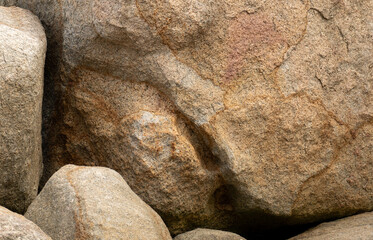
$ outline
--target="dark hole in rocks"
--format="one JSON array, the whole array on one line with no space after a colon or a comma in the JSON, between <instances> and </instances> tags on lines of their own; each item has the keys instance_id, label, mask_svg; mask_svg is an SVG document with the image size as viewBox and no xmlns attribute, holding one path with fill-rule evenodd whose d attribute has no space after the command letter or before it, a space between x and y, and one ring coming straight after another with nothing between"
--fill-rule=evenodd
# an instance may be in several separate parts
<instances>
[{"instance_id":1,"label":"dark hole in rocks","mask_svg":"<svg viewBox=\"0 0 373 240\"><path fill-rule=\"evenodd\" d=\"M253 212L242 214L237 214L235 222L237 224L228 229L225 230L229 231L234 232L240 235L246 239L261 240L271 239L276 240L283 240L291 238L296 236L316 226L322 222L306 224L291 225L287 224L288 219L281 217L267 215L260 211L251 211Z\"/></svg>"},{"instance_id":2,"label":"dark hole in rocks","mask_svg":"<svg viewBox=\"0 0 373 240\"><path fill-rule=\"evenodd\" d=\"M214 192L213 198L215 202L215 207L219 210L224 211L226 215L232 216L234 224L227 229L219 229L222 230L234 232L242 236L247 239L263 240L268 239L274 239L278 240L287 239L296 236L321 223L321 222L312 223L306 224L293 222L291 226L287 217L274 216L274 215L258 210L253 210L246 212L239 213L235 212L235 203L234 199L236 190L234 186L227 184L222 181L222 185Z\"/></svg>"},{"instance_id":3,"label":"dark hole in rocks","mask_svg":"<svg viewBox=\"0 0 373 240\"><path fill-rule=\"evenodd\" d=\"M232 204L231 205L232 200L230 194L230 189L229 191L230 186L227 186L225 185L220 187L215 191L214 195L215 203L216 208L220 210L231 211L233 211L234 210Z\"/></svg>"},{"instance_id":4,"label":"dark hole in rocks","mask_svg":"<svg viewBox=\"0 0 373 240\"><path fill-rule=\"evenodd\" d=\"M271 229L258 231L259 232L250 232L252 231L240 233L242 234L241 235L247 239L264 240L270 239L279 240L285 240L296 236L317 225L318 224L304 224L306 225L292 226L288 226Z\"/></svg>"}]
</instances>

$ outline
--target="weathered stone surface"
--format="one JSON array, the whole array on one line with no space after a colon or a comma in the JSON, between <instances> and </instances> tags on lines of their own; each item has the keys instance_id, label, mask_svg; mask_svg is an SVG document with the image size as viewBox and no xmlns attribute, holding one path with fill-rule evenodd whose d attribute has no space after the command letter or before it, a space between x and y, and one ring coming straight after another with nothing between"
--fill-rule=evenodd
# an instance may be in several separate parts
<instances>
[{"instance_id":1,"label":"weathered stone surface","mask_svg":"<svg viewBox=\"0 0 373 240\"><path fill-rule=\"evenodd\" d=\"M24 240L53 240L48 236L37 226L32 222L21 215L14 213L3 207L0 207L0 239L7 240L21 239Z\"/></svg>"},{"instance_id":2,"label":"weathered stone surface","mask_svg":"<svg viewBox=\"0 0 373 240\"><path fill-rule=\"evenodd\" d=\"M88 70L82 70L77 73L77 82L71 85L68 91L70 95L66 96L67 106L64 118L65 127L63 131L67 144L62 148L55 148L54 151L68 154L57 154L53 162L49 165L52 169L56 169L74 159L74 163L82 165L103 165L116 170L128 181L133 190L162 215L166 220L171 219L174 225L184 225L186 221L202 223L207 219L222 217L219 210L215 209L213 196L216 189L220 187L222 183L218 177L218 173L213 164L214 158L207 148L202 145L195 129L189 128L186 122L177 115L169 102L155 90L143 83L127 82L107 76L103 76Z\"/></svg>"},{"instance_id":3,"label":"weathered stone surface","mask_svg":"<svg viewBox=\"0 0 373 240\"><path fill-rule=\"evenodd\" d=\"M129 2L97 1L92 4L83 1L75 2L73 11L70 4L55 1L37 5L37 1L20 1L18 5L31 9L43 19L51 42L63 42L63 46L51 50L55 59L61 58L60 80L53 78L61 89L62 99L58 104L58 110L52 133L46 141L51 142L45 163L46 179L62 166L69 163L106 166L116 170L122 175L137 194L159 212L171 228L180 230L201 226L225 226L231 217L225 215L225 206L219 203L216 209L216 194L218 199L224 199L224 183L216 166L216 159L204 143L203 136L193 122L182 114L165 93L174 95L173 99L183 106L197 122L206 122L208 116L221 109L222 91L210 82L202 80L195 72L177 60L156 34L140 17L138 12L133 16L134 1ZM127 17L121 23L127 26L121 27L112 26L112 14ZM143 47L136 41L150 41ZM62 22L61 10L66 16ZM117 7L121 5L126 5L126 9ZM192 97L194 101L184 100ZM108 57L112 60L108 66ZM148 51L144 47L153 48Z\"/></svg>"},{"instance_id":4,"label":"weathered stone surface","mask_svg":"<svg viewBox=\"0 0 373 240\"><path fill-rule=\"evenodd\" d=\"M43 27L37 17L27 10L13 7L0 7L0 204L14 211L23 212L36 196L42 169L41 134L41 115L43 88L44 63L46 51L46 39Z\"/></svg>"},{"instance_id":5,"label":"weathered stone surface","mask_svg":"<svg viewBox=\"0 0 373 240\"><path fill-rule=\"evenodd\" d=\"M291 238L291 240L348 240L355 239L366 240L373 239L373 212L361 214L330 222L320 224L316 227L309 230L295 237Z\"/></svg>"},{"instance_id":6,"label":"weathered stone surface","mask_svg":"<svg viewBox=\"0 0 373 240\"><path fill-rule=\"evenodd\" d=\"M10 6L16 4L16 0L0 0L0 6L8 6L9 5Z\"/></svg>"},{"instance_id":7,"label":"weathered stone surface","mask_svg":"<svg viewBox=\"0 0 373 240\"><path fill-rule=\"evenodd\" d=\"M109 166L119 171L138 194L164 217L172 232L177 233L204 224L214 227L231 224L231 215L238 214L243 217L261 216L266 223L276 218L281 224L307 222L346 215L360 211L373 209L373 201L369 194L373 186L372 173L373 75L372 0L355 1L349 0L276 1L242 0L163 1L159 0L49 1L42 4L35 0L19 0L18 4L32 10L45 21L51 41L64 43L55 53L61 60L55 80L60 97L47 155L47 177L67 162ZM238 221L233 224L257 224L261 221Z\"/></svg>"},{"instance_id":8,"label":"weathered stone surface","mask_svg":"<svg viewBox=\"0 0 373 240\"><path fill-rule=\"evenodd\" d=\"M171 239L169 232L162 220L154 210L153 210L136 195L118 173L110 169L99 167L82 167L71 165L67 165L54 174L47 183L41 192L28 209L25 216L35 223L55 240L64 239L86 240L93 239L116 239L120 240L139 239L152 239L156 240Z\"/></svg>"},{"instance_id":9,"label":"weathered stone surface","mask_svg":"<svg viewBox=\"0 0 373 240\"><path fill-rule=\"evenodd\" d=\"M197 229L195 230L181 234L175 237L174 240L245 240L245 238L233 233L223 231L208 229Z\"/></svg>"}]
</instances>

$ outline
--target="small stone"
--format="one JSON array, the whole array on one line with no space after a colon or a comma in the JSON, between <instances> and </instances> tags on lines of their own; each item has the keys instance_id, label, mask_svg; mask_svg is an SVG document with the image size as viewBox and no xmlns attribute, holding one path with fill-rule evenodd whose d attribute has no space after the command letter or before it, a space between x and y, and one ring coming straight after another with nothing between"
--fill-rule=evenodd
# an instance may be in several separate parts
<instances>
[{"instance_id":1,"label":"small stone","mask_svg":"<svg viewBox=\"0 0 373 240\"><path fill-rule=\"evenodd\" d=\"M174 238L174 240L244 240L246 239L236 234L229 232L217 230L199 228L179 235Z\"/></svg>"},{"instance_id":2,"label":"small stone","mask_svg":"<svg viewBox=\"0 0 373 240\"><path fill-rule=\"evenodd\" d=\"M159 215L142 201L130 188L120 175L113 170L107 168L97 167L82 167L71 165L67 165L54 174L47 183L41 192L28 209L25 216L34 222L55 240L69 239L74 240L91 240L95 239L110 240L114 239L119 240L141 239L152 240L170 240L171 237L169 232Z\"/></svg>"},{"instance_id":3,"label":"small stone","mask_svg":"<svg viewBox=\"0 0 373 240\"><path fill-rule=\"evenodd\" d=\"M360 214L353 216L344 218L339 220L323 223L297 236L290 239L291 240L347 240L356 239L365 240L369 240L373 239L373 212L369 212L367 213Z\"/></svg>"}]
</instances>

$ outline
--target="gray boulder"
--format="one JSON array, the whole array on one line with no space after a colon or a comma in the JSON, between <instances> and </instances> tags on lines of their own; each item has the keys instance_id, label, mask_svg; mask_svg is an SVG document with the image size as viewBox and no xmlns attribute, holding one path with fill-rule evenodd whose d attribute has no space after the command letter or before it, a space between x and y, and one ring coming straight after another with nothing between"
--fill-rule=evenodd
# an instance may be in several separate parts
<instances>
[{"instance_id":1,"label":"gray boulder","mask_svg":"<svg viewBox=\"0 0 373 240\"><path fill-rule=\"evenodd\" d=\"M17 212L24 212L32 201L36 197L42 168L41 135L41 129L44 65L46 50L46 38L43 27L37 17L27 10L13 7L8 8L0 7L0 204Z\"/></svg>"}]
</instances>

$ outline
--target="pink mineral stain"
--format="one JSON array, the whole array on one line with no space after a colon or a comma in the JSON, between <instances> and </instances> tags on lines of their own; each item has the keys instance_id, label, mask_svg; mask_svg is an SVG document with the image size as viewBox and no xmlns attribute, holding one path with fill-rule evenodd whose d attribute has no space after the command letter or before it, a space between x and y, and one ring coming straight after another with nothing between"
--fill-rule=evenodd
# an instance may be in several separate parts
<instances>
[{"instance_id":1,"label":"pink mineral stain","mask_svg":"<svg viewBox=\"0 0 373 240\"><path fill-rule=\"evenodd\" d=\"M270 59L273 55L277 56L276 51L280 51L278 45L282 45L286 44L284 39L279 32L275 30L275 27L271 20L266 16L262 14L248 14L244 12L239 15L230 26L228 29L227 45L229 54L228 55L227 67L224 73L223 80L225 84L232 82L232 80L236 79L245 67L251 67L246 65L247 59L257 61L264 60L266 65L271 64L276 59Z\"/></svg>"}]
</instances>

